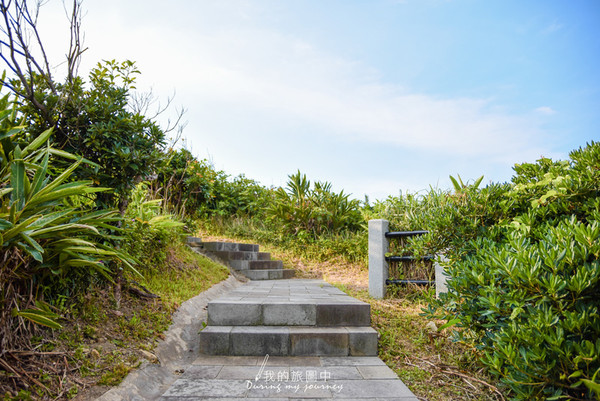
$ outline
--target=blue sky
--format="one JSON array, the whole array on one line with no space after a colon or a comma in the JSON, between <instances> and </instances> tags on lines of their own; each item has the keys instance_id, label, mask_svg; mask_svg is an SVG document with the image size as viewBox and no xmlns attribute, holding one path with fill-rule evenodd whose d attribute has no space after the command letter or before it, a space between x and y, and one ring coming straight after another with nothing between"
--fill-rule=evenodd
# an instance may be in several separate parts
<instances>
[{"instance_id":1,"label":"blue sky","mask_svg":"<svg viewBox=\"0 0 600 401\"><path fill-rule=\"evenodd\" d=\"M450 188L449 174L472 180L484 174L486 183L509 181L514 163L533 162L541 156L564 160L570 151L600 138L600 2L593 0L558 1L468 0L228 0L172 0L167 3L155 0L83 0L86 53L79 72L84 73L100 59L135 60L142 73L137 88L152 91L162 99L175 93L174 105L187 108L186 144L198 157L210 159L216 167L232 175L243 174L268 186L284 186L288 175L299 169L313 180L328 181L359 198L381 199L404 191L417 192L431 187ZM53 0L41 10L42 31L57 64L65 52L67 25L60 1Z\"/></svg>"}]
</instances>

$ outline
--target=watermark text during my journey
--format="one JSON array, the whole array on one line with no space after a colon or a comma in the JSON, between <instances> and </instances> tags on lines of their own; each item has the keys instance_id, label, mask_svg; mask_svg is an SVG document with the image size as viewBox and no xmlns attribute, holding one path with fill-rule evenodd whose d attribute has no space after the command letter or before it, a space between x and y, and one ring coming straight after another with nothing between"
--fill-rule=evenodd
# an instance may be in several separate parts
<instances>
[{"instance_id":1,"label":"watermark text during my journey","mask_svg":"<svg viewBox=\"0 0 600 401\"><path fill-rule=\"evenodd\" d=\"M247 380L246 385L247 389L273 390L278 393L283 391L296 393L301 392L306 392L312 390L330 390L338 393L343 390L343 386L330 382L331 378L331 372L324 370L318 370L313 367L308 367L305 369L298 369L288 370L283 368L279 369L266 369L266 367L269 356L267 353L261 365L259 371L254 380Z\"/></svg>"}]
</instances>

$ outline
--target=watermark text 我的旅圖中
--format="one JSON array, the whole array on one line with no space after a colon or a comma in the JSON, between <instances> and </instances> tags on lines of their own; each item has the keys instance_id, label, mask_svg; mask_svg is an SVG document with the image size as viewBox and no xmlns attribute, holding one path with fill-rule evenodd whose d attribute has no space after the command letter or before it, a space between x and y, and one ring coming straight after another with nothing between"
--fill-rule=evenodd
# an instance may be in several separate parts
<instances>
[{"instance_id":1,"label":"watermark text \u6211\u7684\u65c5\u5716\u4e2d","mask_svg":"<svg viewBox=\"0 0 600 401\"><path fill-rule=\"evenodd\" d=\"M306 392L312 390L330 390L338 393L342 391L344 385L339 385L331 382L331 372L327 370L319 370L312 367L290 369L286 368L274 369L270 367L267 368L268 355L266 355L256 376L254 381L250 380L245 381L247 389L272 390L278 393L283 391L296 393L301 392Z\"/></svg>"}]
</instances>

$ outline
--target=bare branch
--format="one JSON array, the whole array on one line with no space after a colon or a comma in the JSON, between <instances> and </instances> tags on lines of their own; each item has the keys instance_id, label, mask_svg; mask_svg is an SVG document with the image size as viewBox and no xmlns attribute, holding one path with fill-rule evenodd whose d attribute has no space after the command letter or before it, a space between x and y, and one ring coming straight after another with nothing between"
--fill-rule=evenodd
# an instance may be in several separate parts
<instances>
[{"instance_id":1,"label":"bare branch","mask_svg":"<svg viewBox=\"0 0 600 401\"><path fill-rule=\"evenodd\" d=\"M133 93L131 97L130 107L134 113L136 113L147 116L149 120L156 120L160 115L164 113L170 108L176 93L166 99L166 103L163 107L155 96L152 90L142 93ZM163 133L168 134L176 130L176 134L170 146L174 147L179 140L181 139L183 130L187 126L187 122L183 122L183 118L187 110L182 107L181 109L177 110L175 119L167 118L166 127L162 127ZM149 115L149 110L153 104L157 104L156 109L153 115Z\"/></svg>"},{"instance_id":2,"label":"bare branch","mask_svg":"<svg viewBox=\"0 0 600 401\"><path fill-rule=\"evenodd\" d=\"M44 76L50 88L55 92L54 83L52 79L50 65L48 61L46 53L37 28L37 19L41 5L41 2L37 2L35 10L35 19L31 18L27 4L24 0L23 5L25 18L32 32L35 37L40 51L41 51L43 59L44 67L39 65L34 57L30 57L31 61L36 67L41 75Z\"/></svg>"},{"instance_id":3,"label":"bare branch","mask_svg":"<svg viewBox=\"0 0 600 401\"><path fill-rule=\"evenodd\" d=\"M2 15L5 24L5 28L4 30L8 40L7 44L10 54L10 61L3 55L3 60L5 60L7 64L15 73L18 77L20 81L24 84L25 88L29 95L27 80L21 70L19 63L17 62L15 53L21 55L25 54L16 49L16 44L13 37L13 26L12 17L10 14L9 8L12 2L10 1L6 2L2 0L0 4Z\"/></svg>"},{"instance_id":4,"label":"bare branch","mask_svg":"<svg viewBox=\"0 0 600 401\"><path fill-rule=\"evenodd\" d=\"M40 112L45 121L52 125L54 124L50 117L47 108L35 97L34 78L33 67L35 67L44 79L51 79L35 60L29 48L28 37L32 29L37 32L34 22L24 0L7 1L3 0L0 3L0 10L4 24L2 31L6 36L6 40L2 41L7 45L10 55L9 57L2 54L2 59L6 64L15 74L23 87L23 91L14 90L14 86L9 86L17 96L23 97L29 100ZM22 66L19 56L26 65Z\"/></svg>"},{"instance_id":5,"label":"bare branch","mask_svg":"<svg viewBox=\"0 0 600 401\"><path fill-rule=\"evenodd\" d=\"M67 56L67 81L72 84L74 77L78 76L77 73L81 60L81 56L88 48L82 48L82 42L80 36L80 30L82 17L81 12L81 0L73 0L73 8L69 17L70 27L70 41L69 50Z\"/></svg>"},{"instance_id":6,"label":"bare branch","mask_svg":"<svg viewBox=\"0 0 600 401\"><path fill-rule=\"evenodd\" d=\"M47 56L46 50L38 29L38 18L40 9L45 0L5 0L0 0L0 58L21 84L17 87L3 82L9 89L19 97L27 99L39 112L43 120L50 126L54 126L56 122L55 117L62 111L58 110L49 111L46 105L41 102L36 95L41 90L48 90L57 96L58 92L52 73L52 69ZM83 52L80 36L81 18L81 0L73 0L73 7L68 16L71 37L69 50L66 56L67 68L67 82L72 82L77 73L78 66ZM68 98L70 93L63 94Z\"/></svg>"}]
</instances>

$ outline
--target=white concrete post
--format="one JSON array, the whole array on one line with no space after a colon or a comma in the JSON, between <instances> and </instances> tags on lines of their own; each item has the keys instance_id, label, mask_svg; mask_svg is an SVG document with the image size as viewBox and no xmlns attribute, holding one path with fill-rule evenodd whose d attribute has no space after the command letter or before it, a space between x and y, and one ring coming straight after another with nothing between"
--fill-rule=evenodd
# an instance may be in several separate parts
<instances>
[{"instance_id":1,"label":"white concrete post","mask_svg":"<svg viewBox=\"0 0 600 401\"><path fill-rule=\"evenodd\" d=\"M389 221L381 219L368 221L369 255L369 292L370 296L376 299L381 299L385 297L386 291L386 282L389 273L388 268L388 264L385 259L385 255L389 249L389 242L385 235L389 228Z\"/></svg>"},{"instance_id":2,"label":"white concrete post","mask_svg":"<svg viewBox=\"0 0 600 401\"><path fill-rule=\"evenodd\" d=\"M445 272L443 265L449 260L445 256L439 255L434 262L435 276L436 294L436 298L439 298L440 293L447 293L447 284L446 284L448 277Z\"/></svg>"}]
</instances>

